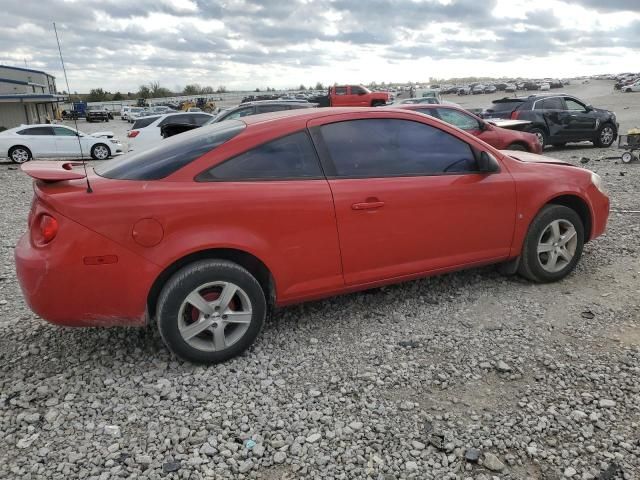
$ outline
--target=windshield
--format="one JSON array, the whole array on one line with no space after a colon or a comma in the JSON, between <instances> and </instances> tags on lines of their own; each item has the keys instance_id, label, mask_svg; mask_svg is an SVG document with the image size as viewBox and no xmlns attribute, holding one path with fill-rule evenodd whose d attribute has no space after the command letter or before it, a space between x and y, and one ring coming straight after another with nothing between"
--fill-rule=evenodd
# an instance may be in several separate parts
<instances>
[{"instance_id":1,"label":"windshield","mask_svg":"<svg viewBox=\"0 0 640 480\"><path fill-rule=\"evenodd\" d=\"M163 178L175 172L239 134L246 126L243 122L230 120L214 125L195 129L169 138L153 148L136 153L128 154L116 159L105 162L93 170L98 174L106 178L128 180L154 180Z\"/></svg>"}]
</instances>

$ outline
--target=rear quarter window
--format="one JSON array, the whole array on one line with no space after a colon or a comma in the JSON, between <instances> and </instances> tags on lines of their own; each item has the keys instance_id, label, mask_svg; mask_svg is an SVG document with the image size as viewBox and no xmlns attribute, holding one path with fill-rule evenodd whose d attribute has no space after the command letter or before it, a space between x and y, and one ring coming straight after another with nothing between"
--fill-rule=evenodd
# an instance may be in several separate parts
<instances>
[{"instance_id":1,"label":"rear quarter window","mask_svg":"<svg viewBox=\"0 0 640 480\"><path fill-rule=\"evenodd\" d=\"M159 118L159 116L149 116L151 117L146 117L136 120L133 124L132 129L134 129L145 128Z\"/></svg>"},{"instance_id":2,"label":"rear quarter window","mask_svg":"<svg viewBox=\"0 0 640 480\"><path fill-rule=\"evenodd\" d=\"M94 170L97 174L106 178L129 180L155 180L163 178L177 171L203 155L213 150L242 132L246 126L242 121L229 121L192 130L161 141L159 145L151 149L137 153L127 154L119 158L105 162Z\"/></svg>"}]
</instances>

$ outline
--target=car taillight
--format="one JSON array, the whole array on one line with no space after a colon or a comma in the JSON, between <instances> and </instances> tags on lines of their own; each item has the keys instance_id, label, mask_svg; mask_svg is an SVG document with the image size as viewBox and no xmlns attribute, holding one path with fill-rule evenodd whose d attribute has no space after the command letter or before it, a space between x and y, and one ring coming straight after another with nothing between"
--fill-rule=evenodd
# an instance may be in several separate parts
<instances>
[{"instance_id":1,"label":"car taillight","mask_svg":"<svg viewBox=\"0 0 640 480\"><path fill-rule=\"evenodd\" d=\"M130 138L135 138L140 132L137 130L131 130L127 133L127 137Z\"/></svg>"},{"instance_id":2,"label":"car taillight","mask_svg":"<svg viewBox=\"0 0 640 480\"><path fill-rule=\"evenodd\" d=\"M40 236L40 243L43 244L49 243L51 241L55 238L58 232L58 221L53 217L46 214L41 215L39 220L38 225Z\"/></svg>"},{"instance_id":3,"label":"car taillight","mask_svg":"<svg viewBox=\"0 0 640 480\"><path fill-rule=\"evenodd\" d=\"M519 112L518 110L515 110L511 113L511 117L509 117L513 120L517 120L519 117Z\"/></svg>"}]
</instances>

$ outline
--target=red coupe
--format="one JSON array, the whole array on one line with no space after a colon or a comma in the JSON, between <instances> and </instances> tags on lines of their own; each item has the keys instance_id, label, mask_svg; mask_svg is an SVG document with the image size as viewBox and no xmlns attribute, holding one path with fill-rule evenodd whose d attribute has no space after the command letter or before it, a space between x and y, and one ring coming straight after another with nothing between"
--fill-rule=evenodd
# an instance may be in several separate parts
<instances>
[{"instance_id":1,"label":"red coupe","mask_svg":"<svg viewBox=\"0 0 640 480\"><path fill-rule=\"evenodd\" d=\"M405 110L372 108L334 108L280 112L221 122L169 138L155 148L105 162L85 172L81 163L29 162L21 168L36 180L28 230L15 248L17 274L26 299L33 311L52 323L75 326L141 325L153 318L167 346L181 358L213 364L236 356L256 340L270 308L491 263L503 263L505 271L518 272L534 282L558 281L570 273L580 258L584 243L604 233L610 205L597 174L553 159L524 152L501 152L443 121Z\"/></svg>"},{"instance_id":2,"label":"red coupe","mask_svg":"<svg viewBox=\"0 0 640 480\"><path fill-rule=\"evenodd\" d=\"M399 106L399 108L415 111L437 118L468 132L497 149L524 151L538 154L542 153L542 145L535 134L500 127L492 124L460 108L441 104L408 104Z\"/></svg>"}]
</instances>

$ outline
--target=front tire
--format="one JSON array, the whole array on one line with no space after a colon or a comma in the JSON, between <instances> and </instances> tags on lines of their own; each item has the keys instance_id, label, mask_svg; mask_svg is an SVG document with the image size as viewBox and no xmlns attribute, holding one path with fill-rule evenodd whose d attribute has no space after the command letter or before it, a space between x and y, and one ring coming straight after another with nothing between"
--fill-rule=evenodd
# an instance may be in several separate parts
<instances>
[{"instance_id":1,"label":"front tire","mask_svg":"<svg viewBox=\"0 0 640 480\"><path fill-rule=\"evenodd\" d=\"M616 138L616 131L614 126L610 123L606 123L601 125L596 134L594 141L594 145L601 148L606 148L610 147Z\"/></svg>"},{"instance_id":2,"label":"front tire","mask_svg":"<svg viewBox=\"0 0 640 480\"><path fill-rule=\"evenodd\" d=\"M32 159L32 154L29 149L23 146L15 146L10 149L8 153L9 157L14 163L21 164L26 162Z\"/></svg>"},{"instance_id":3,"label":"front tire","mask_svg":"<svg viewBox=\"0 0 640 480\"><path fill-rule=\"evenodd\" d=\"M109 158L111 154L109 147L106 145L100 143L93 146L91 150L91 157L96 160L105 160Z\"/></svg>"},{"instance_id":4,"label":"front tire","mask_svg":"<svg viewBox=\"0 0 640 480\"><path fill-rule=\"evenodd\" d=\"M506 148L507 150L518 151L523 151L527 152L528 150L525 146L519 143L515 143L511 144Z\"/></svg>"},{"instance_id":5,"label":"front tire","mask_svg":"<svg viewBox=\"0 0 640 480\"><path fill-rule=\"evenodd\" d=\"M572 272L581 256L584 243L584 226L578 214L573 210L565 206L550 204L542 209L534 219L531 224L523 245L518 272L527 279L537 283L547 283L561 280Z\"/></svg>"},{"instance_id":6,"label":"front tire","mask_svg":"<svg viewBox=\"0 0 640 480\"><path fill-rule=\"evenodd\" d=\"M203 260L188 265L172 276L167 282L162 290L157 305L157 318L158 328L165 344L174 354L185 360L198 363L213 364L228 360L240 354L253 344L261 330L266 317L267 305L264 291L254 276L242 267L232 262L223 260Z\"/></svg>"}]
</instances>

